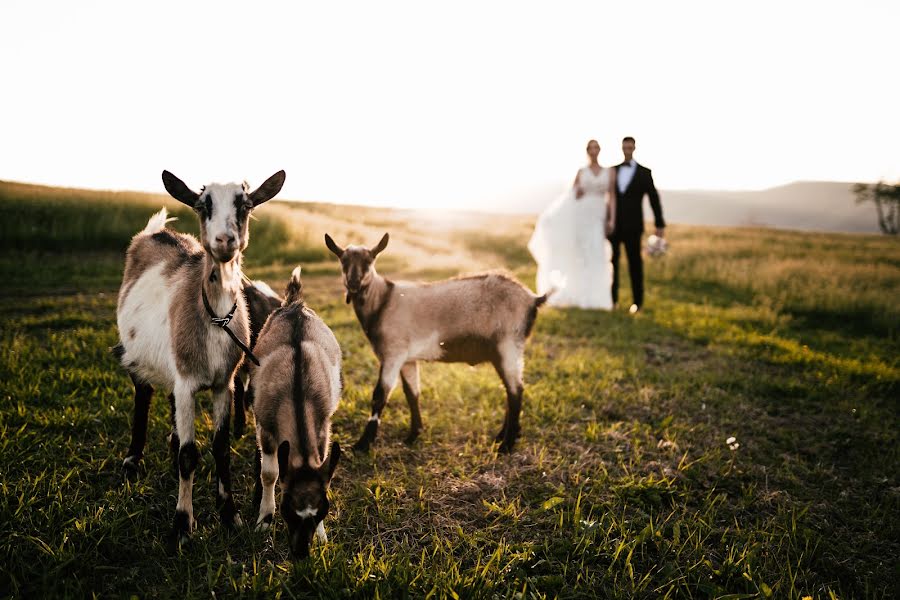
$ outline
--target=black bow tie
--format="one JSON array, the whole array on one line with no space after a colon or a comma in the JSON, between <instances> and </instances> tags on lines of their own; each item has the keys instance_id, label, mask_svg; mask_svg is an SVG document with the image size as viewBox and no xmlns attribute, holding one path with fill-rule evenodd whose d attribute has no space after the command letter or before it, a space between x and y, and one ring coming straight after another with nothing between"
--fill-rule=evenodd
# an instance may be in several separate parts
<instances>
[{"instance_id":1,"label":"black bow tie","mask_svg":"<svg viewBox=\"0 0 900 600\"><path fill-rule=\"evenodd\" d=\"M631 167L635 166L633 161L627 161L622 164L622 166Z\"/></svg>"}]
</instances>

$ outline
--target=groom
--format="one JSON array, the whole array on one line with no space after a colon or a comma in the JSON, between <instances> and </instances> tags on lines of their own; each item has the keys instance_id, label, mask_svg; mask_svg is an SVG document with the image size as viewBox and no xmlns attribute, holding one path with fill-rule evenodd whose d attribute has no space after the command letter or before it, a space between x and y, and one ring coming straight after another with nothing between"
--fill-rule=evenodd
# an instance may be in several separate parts
<instances>
[{"instance_id":1,"label":"groom","mask_svg":"<svg viewBox=\"0 0 900 600\"><path fill-rule=\"evenodd\" d=\"M641 238L644 230L643 209L642 205L644 196L648 196L655 220L656 235L663 238L665 225L658 193L654 185L650 169L636 163L633 159L635 141L633 137L625 137L622 141L622 150L625 158L624 162L617 166L616 185L616 218L615 229L609 237L613 249L612 256L613 271L612 298L614 304L618 302L620 248L623 243L627 257L632 290L633 302L630 308L630 313L635 314L643 307L643 269L641 253Z\"/></svg>"}]
</instances>

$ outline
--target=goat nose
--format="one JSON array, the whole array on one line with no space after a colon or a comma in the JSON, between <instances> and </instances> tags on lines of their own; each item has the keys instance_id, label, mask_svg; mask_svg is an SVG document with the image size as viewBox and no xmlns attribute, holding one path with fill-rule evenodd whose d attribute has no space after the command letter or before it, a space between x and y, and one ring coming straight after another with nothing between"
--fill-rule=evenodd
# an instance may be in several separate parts
<instances>
[{"instance_id":1,"label":"goat nose","mask_svg":"<svg viewBox=\"0 0 900 600\"><path fill-rule=\"evenodd\" d=\"M232 245L235 240L235 236L230 233L223 234L217 235L215 239L219 244L224 245Z\"/></svg>"}]
</instances>

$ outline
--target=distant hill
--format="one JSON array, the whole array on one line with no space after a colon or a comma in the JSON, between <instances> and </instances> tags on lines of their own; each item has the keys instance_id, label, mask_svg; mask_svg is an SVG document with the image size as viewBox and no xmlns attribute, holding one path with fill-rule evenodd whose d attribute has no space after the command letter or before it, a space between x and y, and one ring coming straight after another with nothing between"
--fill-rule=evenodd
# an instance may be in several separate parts
<instances>
[{"instance_id":1,"label":"distant hill","mask_svg":"<svg viewBox=\"0 0 900 600\"><path fill-rule=\"evenodd\" d=\"M879 233L874 206L870 204L857 205L852 189L853 183L837 182L797 182L786 185L758 191L660 190L666 222L699 225L744 226L748 225L801 230L861 233ZM537 213L560 193L560 188L547 186L505 203L511 211ZM653 216L645 199L645 217L649 220Z\"/></svg>"},{"instance_id":2,"label":"distant hill","mask_svg":"<svg viewBox=\"0 0 900 600\"><path fill-rule=\"evenodd\" d=\"M759 191L670 191L662 192L665 219L674 223L684 223L708 225L750 225L805 230L864 233L879 233L874 205L868 204L857 204L852 190L853 183L833 182L798 182Z\"/></svg>"}]
</instances>

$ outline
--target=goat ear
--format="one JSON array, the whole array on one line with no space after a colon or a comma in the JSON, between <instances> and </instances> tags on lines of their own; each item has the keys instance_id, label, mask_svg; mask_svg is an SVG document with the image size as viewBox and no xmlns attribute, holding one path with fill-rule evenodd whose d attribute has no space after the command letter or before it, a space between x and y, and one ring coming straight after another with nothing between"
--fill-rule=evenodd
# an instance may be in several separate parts
<instances>
[{"instance_id":1,"label":"goat ear","mask_svg":"<svg viewBox=\"0 0 900 600\"><path fill-rule=\"evenodd\" d=\"M162 178L165 188L172 197L193 209L199 198L199 194L189 189L183 181L165 169L162 173Z\"/></svg>"},{"instance_id":2,"label":"goat ear","mask_svg":"<svg viewBox=\"0 0 900 600\"><path fill-rule=\"evenodd\" d=\"M286 175L285 170L281 170L268 178L261 186L248 195L249 198L255 207L269 200L279 193L285 181Z\"/></svg>"},{"instance_id":3,"label":"goat ear","mask_svg":"<svg viewBox=\"0 0 900 600\"><path fill-rule=\"evenodd\" d=\"M370 250L373 258L375 257L386 248L389 240L389 234L385 233L381 240L375 247Z\"/></svg>"},{"instance_id":4,"label":"goat ear","mask_svg":"<svg viewBox=\"0 0 900 600\"><path fill-rule=\"evenodd\" d=\"M277 455L279 470L279 478L282 482L286 477L288 472L290 444L286 439L278 446Z\"/></svg>"},{"instance_id":5,"label":"goat ear","mask_svg":"<svg viewBox=\"0 0 900 600\"><path fill-rule=\"evenodd\" d=\"M338 442L334 441L331 446L328 462L324 464L322 468L323 470L321 474L326 483L330 483L342 453L341 448Z\"/></svg>"},{"instance_id":6,"label":"goat ear","mask_svg":"<svg viewBox=\"0 0 900 600\"><path fill-rule=\"evenodd\" d=\"M329 234L325 233L325 243L328 249L333 253L339 258L341 258L344 252L344 249L337 245L334 241Z\"/></svg>"}]
</instances>

